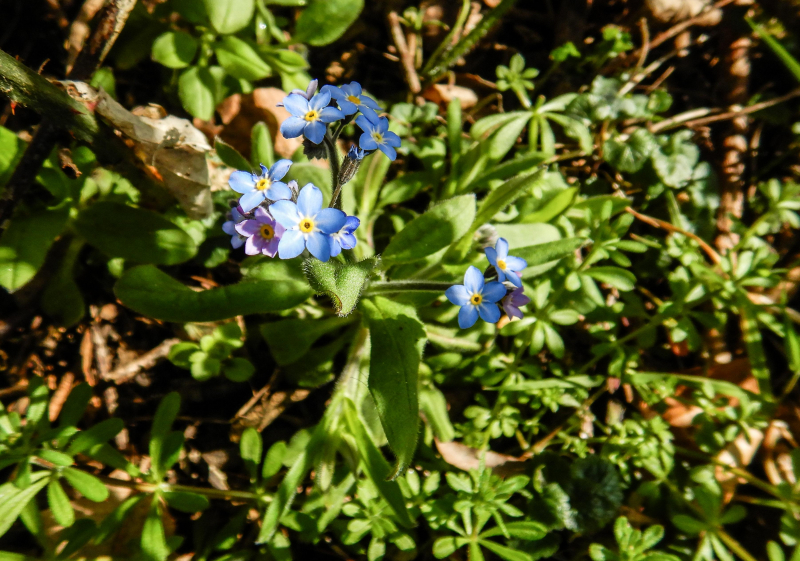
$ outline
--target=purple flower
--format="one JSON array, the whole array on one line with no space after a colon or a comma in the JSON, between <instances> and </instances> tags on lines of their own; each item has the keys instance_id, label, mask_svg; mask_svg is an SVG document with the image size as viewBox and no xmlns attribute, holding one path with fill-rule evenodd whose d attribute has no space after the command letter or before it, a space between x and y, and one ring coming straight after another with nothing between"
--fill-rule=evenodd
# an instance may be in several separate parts
<instances>
[{"instance_id":1,"label":"purple flower","mask_svg":"<svg viewBox=\"0 0 800 561\"><path fill-rule=\"evenodd\" d=\"M378 117L375 112L365 107L362 112L356 119L356 124L364 131L359 140L359 145L362 150L374 150L379 149L393 161L396 159L396 148L401 145L400 137L396 134L388 130L389 123L387 118L383 117Z\"/></svg>"},{"instance_id":2,"label":"purple flower","mask_svg":"<svg viewBox=\"0 0 800 561\"><path fill-rule=\"evenodd\" d=\"M523 314L519 309L519 307L530 303L531 299L523 294L523 287L518 287L504 297L501 302L503 309L509 318L514 317L521 319L523 318Z\"/></svg>"},{"instance_id":3,"label":"purple flower","mask_svg":"<svg viewBox=\"0 0 800 561\"><path fill-rule=\"evenodd\" d=\"M223 232L231 236L231 244L234 249L237 249L245 243L245 237L241 236L236 230L236 226L246 218L240 206L238 206L231 209L227 216L229 219L223 223L222 228Z\"/></svg>"},{"instance_id":4,"label":"purple flower","mask_svg":"<svg viewBox=\"0 0 800 561\"><path fill-rule=\"evenodd\" d=\"M374 100L362 94L362 89L360 84L356 82L352 82L348 85L344 85L340 88L335 86L329 85L324 86L320 91L330 93L331 97L336 100L344 115L353 115L363 107L366 107L374 111L380 111L382 110Z\"/></svg>"},{"instance_id":5,"label":"purple flower","mask_svg":"<svg viewBox=\"0 0 800 561\"><path fill-rule=\"evenodd\" d=\"M362 161L366 154L364 150L360 148L355 145L352 145L349 150L347 156L348 159L356 161Z\"/></svg>"},{"instance_id":6,"label":"purple flower","mask_svg":"<svg viewBox=\"0 0 800 561\"><path fill-rule=\"evenodd\" d=\"M456 305L461 306L458 317L459 327L463 329L472 327L479 317L489 323L495 323L501 318L500 310L496 303L506 295L506 289L501 282L490 282L486 284L483 275L476 267L470 266L465 274L464 285L454 285L447 289L445 294L449 301Z\"/></svg>"},{"instance_id":7,"label":"purple flower","mask_svg":"<svg viewBox=\"0 0 800 561\"><path fill-rule=\"evenodd\" d=\"M357 241L353 233L360 226L360 220L354 216L348 216L343 227L338 231L329 237L330 249L330 255L334 257L339 255L343 249L353 249L356 245Z\"/></svg>"},{"instance_id":8,"label":"purple flower","mask_svg":"<svg viewBox=\"0 0 800 561\"><path fill-rule=\"evenodd\" d=\"M498 280L501 282L507 280L517 287L522 287L520 275L518 273L527 267L527 263L524 259L508 255L508 242L503 238L499 238L496 244L495 248L486 248L485 251L486 256L490 263L496 270L498 274Z\"/></svg>"},{"instance_id":9,"label":"purple flower","mask_svg":"<svg viewBox=\"0 0 800 561\"><path fill-rule=\"evenodd\" d=\"M274 201L291 198L292 194L288 186L281 181L293 163L287 159L283 159L276 162L269 170L262 163L260 167L262 171L261 176L244 171L235 171L230 175L229 186L235 191L242 194L239 203L244 212L249 212L267 199Z\"/></svg>"},{"instance_id":10,"label":"purple flower","mask_svg":"<svg viewBox=\"0 0 800 561\"><path fill-rule=\"evenodd\" d=\"M280 241L278 248L280 259L288 259L298 256L306 249L315 257L324 262L329 260L331 253L331 246L328 237L341 230L346 221L346 214L340 210L331 208L322 208L323 197L321 191L315 186L310 183L303 187L298 196L296 203L288 200L277 201L270 206L269 210L279 224L287 229Z\"/></svg>"},{"instance_id":11,"label":"purple flower","mask_svg":"<svg viewBox=\"0 0 800 561\"><path fill-rule=\"evenodd\" d=\"M283 105L292 116L286 119L281 125L280 130L285 138L293 138L303 135L314 144L320 144L326 132L326 124L340 120L344 118L343 114L338 108L328 106L332 96L327 92L321 92L309 100L301 94L293 93L284 98Z\"/></svg>"},{"instance_id":12,"label":"purple flower","mask_svg":"<svg viewBox=\"0 0 800 561\"><path fill-rule=\"evenodd\" d=\"M235 229L241 235L246 237L245 248L245 254L250 255L263 254L273 258L278 250L279 242L285 231L284 227L276 222L262 207L257 207L254 214L254 219L250 219L236 225Z\"/></svg>"}]
</instances>

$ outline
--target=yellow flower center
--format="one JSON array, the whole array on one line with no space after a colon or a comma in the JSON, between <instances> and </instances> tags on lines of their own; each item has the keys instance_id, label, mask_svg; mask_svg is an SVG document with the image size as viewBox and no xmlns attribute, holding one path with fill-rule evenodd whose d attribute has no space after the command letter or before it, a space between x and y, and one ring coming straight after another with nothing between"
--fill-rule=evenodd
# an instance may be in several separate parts
<instances>
[{"instance_id":1,"label":"yellow flower center","mask_svg":"<svg viewBox=\"0 0 800 561\"><path fill-rule=\"evenodd\" d=\"M263 224L260 228L260 233L261 237L267 240L270 240L274 238L275 234L273 227L267 224Z\"/></svg>"},{"instance_id":2,"label":"yellow flower center","mask_svg":"<svg viewBox=\"0 0 800 561\"><path fill-rule=\"evenodd\" d=\"M317 121L319 119L320 115L318 111L314 110L310 110L305 114L304 119L309 122Z\"/></svg>"},{"instance_id":3,"label":"yellow flower center","mask_svg":"<svg viewBox=\"0 0 800 561\"><path fill-rule=\"evenodd\" d=\"M470 299L470 303L476 306L481 304L482 300L483 299L481 294L476 293L472 295Z\"/></svg>"},{"instance_id":4,"label":"yellow flower center","mask_svg":"<svg viewBox=\"0 0 800 561\"><path fill-rule=\"evenodd\" d=\"M371 136L374 141L378 144L382 144L384 141L383 136L380 132L374 131L376 132L372 132Z\"/></svg>"},{"instance_id":5,"label":"yellow flower center","mask_svg":"<svg viewBox=\"0 0 800 561\"><path fill-rule=\"evenodd\" d=\"M268 189L271 184L271 181L267 178L261 178L256 182L255 187L256 190L261 191Z\"/></svg>"},{"instance_id":6,"label":"yellow flower center","mask_svg":"<svg viewBox=\"0 0 800 561\"><path fill-rule=\"evenodd\" d=\"M357 105L361 105L360 99L358 96L350 95L346 97L346 100Z\"/></svg>"},{"instance_id":7,"label":"yellow flower center","mask_svg":"<svg viewBox=\"0 0 800 561\"><path fill-rule=\"evenodd\" d=\"M304 233L310 233L314 231L314 223L310 218L305 218L300 221L299 226L300 231Z\"/></svg>"},{"instance_id":8,"label":"yellow flower center","mask_svg":"<svg viewBox=\"0 0 800 561\"><path fill-rule=\"evenodd\" d=\"M505 270L507 266L504 260L497 260L497 265L499 269L504 270Z\"/></svg>"}]
</instances>

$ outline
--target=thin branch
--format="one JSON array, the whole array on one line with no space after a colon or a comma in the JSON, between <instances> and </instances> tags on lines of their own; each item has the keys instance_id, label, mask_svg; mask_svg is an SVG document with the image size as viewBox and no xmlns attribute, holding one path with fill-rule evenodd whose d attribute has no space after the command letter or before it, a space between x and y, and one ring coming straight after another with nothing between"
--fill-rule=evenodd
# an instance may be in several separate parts
<instances>
[{"instance_id":1,"label":"thin branch","mask_svg":"<svg viewBox=\"0 0 800 561\"><path fill-rule=\"evenodd\" d=\"M644 215L629 207L624 210L636 218L652 226L683 235L697 242L703 250L707 254L714 264L719 264L722 260L721 256L706 242L694 233L689 232L670 223L650 216Z\"/></svg>"},{"instance_id":2,"label":"thin branch","mask_svg":"<svg viewBox=\"0 0 800 561\"><path fill-rule=\"evenodd\" d=\"M388 19L392 36L400 57L401 62L403 66L406 78L410 91L414 94L418 94L421 90L421 86L419 78L414 65L415 54L409 47L407 43L401 27L399 15L395 11L391 11L388 15Z\"/></svg>"}]
</instances>

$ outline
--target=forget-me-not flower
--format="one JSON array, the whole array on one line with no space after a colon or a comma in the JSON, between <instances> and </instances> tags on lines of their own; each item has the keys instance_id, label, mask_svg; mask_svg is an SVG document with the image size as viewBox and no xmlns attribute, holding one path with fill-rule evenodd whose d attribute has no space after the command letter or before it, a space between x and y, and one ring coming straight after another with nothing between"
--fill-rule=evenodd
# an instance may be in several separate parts
<instances>
[{"instance_id":1,"label":"forget-me-not flower","mask_svg":"<svg viewBox=\"0 0 800 561\"><path fill-rule=\"evenodd\" d=\"M235 171L230 175L229 186L235 191L242 194L239 203L244 213L249 212L265 200L279 200L291 198L292 194L288 186L281 181L293 163L287 159L278 160L269 170L261 163L262 174L258 175L244 171Z\"/></svg>"},{"instance_id":2,"label":"forget-me-not flower","mask_svg":"<svg viewBox=\"0 0 800 561\"><path fill-rule=\"evenodd\" d=\"M374 111L382 111L380 107L374 100L367 96L362 94L362 89L360 84L356 82L351 82L350 84L339 87L328 85L323 86L321 91L330 93L331 97L335 99L345 116L352 115L364 107L366 107Z\"/></svg>"},{"instance_id":3,"label":"forget-me-not flower","mask_svg":"<svg viewBox=\"0 0 800 561\"><path fill-rule=\"evenodd\" d=\"M254 255L263 254L273 258L278 250L279 242L285 231L284 227L276 222L267 212L263 207L257 207L254 214L254 218L246 220L236 225L235 229L241 235L246 237L245 248L246 255Z\"/></svg>"},{"instance_id":4,"label":"forget-me-not flower","mask_svg":"<svg viewBox=\"0 0 800 561\"><path fill-rule=\"evenodd\" d=\"M461 306L458 316L459 327L463 329L472 327L479 317L489 323L496 323L500 318L501 314L497 304L506 294L506 289L501 282L494 282L485 283L484 277L476 267L470 266L465 274L464 285L454 285L447 289L445 294L449 301L456 305Z\"/></svg>"},{"instance_id":5,"label":"forget-me-not flower","mask_svg":"<svg viewBox=\"0 0 800 561\"><path fill-rule=\"evenodd\" d=\"M356 119L356 124L364 131L359 140L359 145L362 150L374 150L379 149L393 161L396 159L396 148L401 145L401 138L396 134L388 130L389 124L388 119L384 117L378 117L375 112L367 108Z\"/></svg>"},{"instance_id":6,"label":"forget-me-not flower","mask_svg":"<svg viewBox=\"0 0 800 561\"><path fill-rule=\"evenodd\" d=\"M329 92L323 91L309 99L302 95L293 93L284 98L283 105L292 115L281 124L280 131L285 138L293 138L303 135L314 144L319 144L323 139L326 129L326 124L343 119L344 115L340 109L328 106L331 96Z\"/></svg>"},{"instance_id":7,"label":"forget-me-not flower","mask_svg":"<svg viewBox=\"0 0 800 561\"><path fill-rule=\"evenodd\" d=\"M514 317L521 319L523 318L523 314L519 309L519 307L530 303L531 299L523 294L523 288L519 287L510 292L500 301L503 309L509 318Z\"/></svg>"},{"instance_id":8,"label":"forget-me-not flower","mask_svg":"<svg viewBox=\"0 0 800 561\"><path fill-rule=\"evenodd\" d=\"M353 249L356 245L357 241L353 233L360 226L360 220L354 216L347 216L344 226L338 231L330 236L329 240L330 246L330 255L334 257L339 255L343 249Z\"/></svg>"},{"instance_id":9,"label":"forget-me-not flower","mask_svg":"<svg viewBox=\"0 0 800 561\"><path fill-rule=\"evenodd\" d=\"M246 219L240 207L238 206L230 209L229 218L226 222L223 223L222 228L223 232L231 236L231 244L234 249L237 249L245 243L245 238L236 229L236 225Z\"/></svg>"},{"instance_id":10,"label":"forget-me-not flower","mask_svg":"<svg viewBox=\"0 0 800 561\"><path fill-rule=\"evenodd\" d=\"M331 254L329 236L340 231L346 222L346 214L340 210L331 208L322 208L323 199L321 191L315 186L309 183L301 189L296 203L286 200L277 201L269 207L270 212L277 222L287 229L279 243L278 249L280 259L289 259L299 255L307 248L313 256L322 261L328 261Z\"/></svg>"},{"instance_id":11,"label":"forget-me-not flower","mask_svg":"<svg viewBox=\"0 0 800 561\"><path fill-rule=\"evenodd\" d=\"M503 238L499 238L494 248L486 248L485 253L487 258L498 274L498 280L501 282L507 280L517 287L522 287L520 275L518 273L527 267L527 262L521 258L508 255L508 242Z\"/></svg>"}]
</instances>

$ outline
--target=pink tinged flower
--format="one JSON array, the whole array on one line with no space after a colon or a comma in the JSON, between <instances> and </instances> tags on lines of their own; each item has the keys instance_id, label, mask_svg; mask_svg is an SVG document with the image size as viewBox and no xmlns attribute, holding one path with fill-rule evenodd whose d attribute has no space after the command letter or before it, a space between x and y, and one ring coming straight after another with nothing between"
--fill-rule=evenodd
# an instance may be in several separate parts
<instances>
[{"instance_id":1,"label":"pink tinged flower","mask_svg":"<svg viewBox=\"0 0 800 561\"><path fill-rule=\"evenodd\" d=\"M223 223L222 230L227 234L231 236L231 244L234 249L237 249L243 245L244 245L246 238L241 235L236 229L236 225L245 220L244 213L239 205L238 207L231 208L227 221Z\"/></svg>"},{"instance_id":2,"label":"pink tinged flower","mask_svg":"<svg viewBox=\"0 0 800 561\"><path fill-rule=\"evenodd\" d=\"M248 255L254 255L263 254L273 258L277 253L280 240L285 231L284 227L278 223L261 207L257 207L254 213L254 218L240 223L236 225L236 231L241 235L246 237L245 246L245 253Z\"/></svg>"},{"instance_id":3,"label":"pink tinged flower","mask_svg":"<svg viewBox=\"0 0 800 561\"><path fill-rule=\"evenodd\" d=\"M509 318L514 317L522 319L523 315L519 308L530 303L531 299L523 294L524 288L519 287L506 295L501 301L503 309Z\"/></svg>"}]
</instances>

